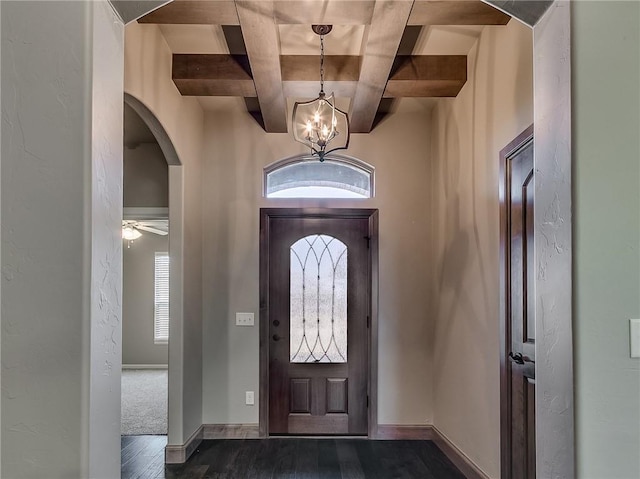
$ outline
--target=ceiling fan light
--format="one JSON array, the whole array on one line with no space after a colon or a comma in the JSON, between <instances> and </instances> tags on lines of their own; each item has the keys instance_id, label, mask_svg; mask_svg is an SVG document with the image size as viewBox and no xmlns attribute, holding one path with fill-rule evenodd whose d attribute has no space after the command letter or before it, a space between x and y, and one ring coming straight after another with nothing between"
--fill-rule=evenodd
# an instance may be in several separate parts
<instances>
[{"instance_id":1,"label":"ceiling fan light","mask_svg":"<svg viewBox=\"0 0 640 479\"><path fill-rule=\"evenodd\" d=\"M142 235L138 230L131 226L124 226L122 229L122 236L124 240L131 241L135 240L141 237Z\"/></svg>"}]
</instances>

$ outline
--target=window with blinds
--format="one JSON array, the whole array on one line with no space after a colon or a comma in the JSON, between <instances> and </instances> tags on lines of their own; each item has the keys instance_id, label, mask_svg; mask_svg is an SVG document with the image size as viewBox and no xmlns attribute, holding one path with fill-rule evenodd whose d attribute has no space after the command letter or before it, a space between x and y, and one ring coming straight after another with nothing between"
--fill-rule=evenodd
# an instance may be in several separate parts
<instances>
[{"instance_id":1,"label":"window with blinds","mask_svg":"<svg viewBox=\"0 0 640 479\"><path fill-rule=\"evenodd\" d=\"M154 302L154 344L167 344L169 335L169 255L165 252L155 252L155 272L154 283L155 287Z\"/></svg>"}]
</instances>

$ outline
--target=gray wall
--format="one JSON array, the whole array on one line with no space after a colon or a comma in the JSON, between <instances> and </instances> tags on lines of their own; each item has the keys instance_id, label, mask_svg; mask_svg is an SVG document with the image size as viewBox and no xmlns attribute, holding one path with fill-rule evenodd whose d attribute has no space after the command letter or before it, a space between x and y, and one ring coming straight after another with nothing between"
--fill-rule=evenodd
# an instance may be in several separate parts
<instances>
[{"instance_id":1,"label":"gray wall","mask_svg":"<svg viewBox=\"0 0 640 479\"><path fill-rule=\"evenodd\" d=\"M608 478L628 479L640 477L640 359L629 358L629 318L640 318L640 147L638 138L640 129L640 4L636 2L574 2L572 13L574 185L575 212L574 276L577 455L578 476L585 479Z\"/></svg>"},{"instance_id":2,"label":"gray wall","mask_svg":"<svg viewBox=\"0 0 640 479\"><path fill-rule=\"evenodd\" d=\"M258 275L259 207L313 206L379 208L380 234L379 359L379 401L378 416L380 424L430 424L432 420L432 402L431 356L428 348L431 317L425 291L428 269L433 267L428 256L425 240L428 230L428 190L425 186L429 151L430 103L420 100L401 100L397 112L381 123L370 135L353 135L348 153L376 167L376 197L369 200L267 200L262 197L262 168L272 162L305 151L304 147L293 142L289 134L266 134L246 112L242 100L219 101L221 111L208 112L205 121L204 206L204 327L202 345L204 353L203 406L203 423L258 423L258 407L244 405L244 393L248 390L258 392L258 328L234 327L234 312L255 312L258 325L259 295Z\"/></svg>"},{"instance_id":3,"label":"gray wall","mask_svg":"<svg viewBox=\"0 0 640 479\"><path fill-rule=\"evenodd\" d=\"M141 143L135 148L125 148L124 153L124 207L168 207L168 165L160 147L157 143Z\"/></svg>"},{"instance_id":4,"label":"gray wall","mask_svg":"<svg viewBox=\"0 0 640 479\"><path fill-rule=\"evenodd\" d=\"M434 358L434 426L490 477L500 477L500 409L499 344L500 332L499 309L499 151L533 122L533 32L530 28L513 19L506 27L486 27L479 35L475 46L470 53L468 82L456 98L439 100L433 114L432 145L427 188L431 193L428 209L431 217L429 230L430 260L429 291L432 298L431 309L435 318L432 351Z\"/></svg>"},{"instance_id":5,"label":"gray wall","mask_svg":"<svg viewBox=\"0 0 640 479\"><path fill-rule=\"evenodd\" d=\"M155 252L168 252L168 237L143 232L143 236L133 242L132 246L123 248L123 293L122 316L123 320L122 359L123 365L132 364L144 365L157 364L168 365L168 344L154 344L154 268Z\"/></svg>"}]
</instances>

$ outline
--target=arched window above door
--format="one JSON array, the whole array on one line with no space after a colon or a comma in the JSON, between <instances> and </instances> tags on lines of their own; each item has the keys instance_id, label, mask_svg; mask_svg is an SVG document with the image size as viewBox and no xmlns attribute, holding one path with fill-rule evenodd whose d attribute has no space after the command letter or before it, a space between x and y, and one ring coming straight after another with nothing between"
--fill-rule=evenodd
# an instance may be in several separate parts
<instances>
[{"instance_id":1,"label":"arched window above door","mask_svg":"<svg viewBox=\"0 0 640 479\"><path fill-rule=\"evenodd\" d=\"M332 155L327 157L323 163L306 155L299 155L276 162L264 168L264 195L268 198L370 198L374 196L374 168L363 161L354 158L338 155Z\"/></svg>"}]
</instances>

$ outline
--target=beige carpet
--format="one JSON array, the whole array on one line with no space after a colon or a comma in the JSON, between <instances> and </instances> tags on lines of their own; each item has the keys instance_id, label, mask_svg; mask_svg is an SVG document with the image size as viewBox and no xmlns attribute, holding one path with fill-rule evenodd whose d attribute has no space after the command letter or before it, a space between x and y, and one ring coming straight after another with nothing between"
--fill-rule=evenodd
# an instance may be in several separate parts
<instances>
[{"instance_id":1,"label":"beige carpet","mask_svg":"<svg viewBox=\"0 0 640 479\"><path fill-rule=\"evenodd\" d=\"M167 418L168 374L167 370L122 370L121 435L160 435L167 434Z\"/></svg>"}]
</instances>

